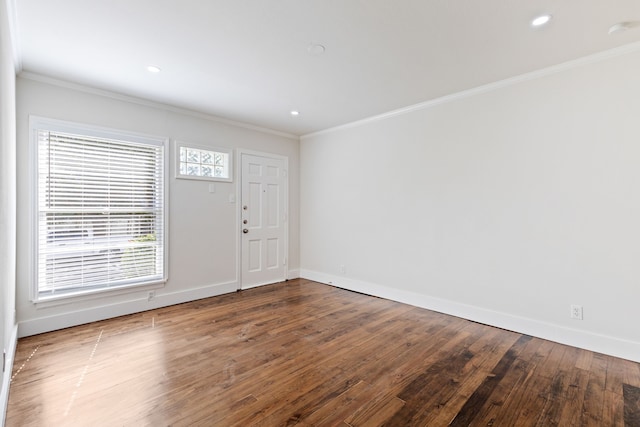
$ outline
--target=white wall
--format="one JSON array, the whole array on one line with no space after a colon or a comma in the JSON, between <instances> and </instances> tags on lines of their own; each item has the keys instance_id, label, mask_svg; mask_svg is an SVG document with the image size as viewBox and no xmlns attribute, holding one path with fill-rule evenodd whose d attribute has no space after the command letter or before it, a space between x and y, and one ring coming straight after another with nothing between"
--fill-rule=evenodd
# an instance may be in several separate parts
<instances>
[{"instance_id":1,"label":"white wall","mask_svg":"<svg viewBox=\"0 0 640 427\"><path fill-rule=\"evenodd\" d=\"M289 160L289 227L289 269L295 276L299 267L298 222L299 143L297 139L232 125L197 115L181 114L178 110L137 102L125 97L105 96L99 91L86 90L72 85L51 84L45 79L31 77L27 78L19 77L17 87L18 185L18 235L17 306L20 337L70 325L233 291L237 289L237 204L229 202L229 193L236 194L237 176L233 183L215 182L215 193L208 193L208 182L170 179L169 248L169 279L165 287L156 291L156 298L148 303L145 291L112 296L108 295L57 306L35 306L29 299L30 275L30 250L29 198L31 193L28 163L28 117L33 115L161 136L188 142L201 146L241 148L287 156Z\"/></svg>"},{"instance_id":2,"label":"white wall","mask_svg":"<svg viewBox=\"0 0 640 427\"><path fill-rule=\"evenodd\" d=\"M637 316L640 299L640 66L640 51L589 61L486 91L479 91L411 111L301 138L301 276L395 299L581 347L640 361L640 333ZM584 321L569 319L570 303L584 306Z\"/></svg>"},{"instance_id":3,"label":"white wall","mask_svg":"<svg viewBox=\"0 0 640 427\"><path fill-rule=\"evenodd\" d=\"M8 5L7 0L1 0L0 5L0 342L1 350L7 354L6 366L2 372L0 387L0 425L4 425L4 418L8 394L9 381L16 342L16 327L14 317L15 302L16 260L16 142L15 119L15 67L11 36L9 31L10 25Z\"/></svg>"}]
</instances>

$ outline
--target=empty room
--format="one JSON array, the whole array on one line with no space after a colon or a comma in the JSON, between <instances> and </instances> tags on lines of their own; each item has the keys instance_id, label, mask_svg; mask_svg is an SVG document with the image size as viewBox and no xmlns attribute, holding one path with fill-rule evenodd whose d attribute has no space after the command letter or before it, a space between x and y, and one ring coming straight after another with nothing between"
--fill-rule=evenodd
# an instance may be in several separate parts
<instances>
[{"instance_id":1,"label":"empty room","mask_svg":"<svg viewBox=\"0 0 640 427\"><path fill-rule=\"evenodd\" d=\"M3 350L0 426L640 426L640 114L640 1L564 1L278 0L0 0L0 344Z\"/></svg>"}]
</instances>

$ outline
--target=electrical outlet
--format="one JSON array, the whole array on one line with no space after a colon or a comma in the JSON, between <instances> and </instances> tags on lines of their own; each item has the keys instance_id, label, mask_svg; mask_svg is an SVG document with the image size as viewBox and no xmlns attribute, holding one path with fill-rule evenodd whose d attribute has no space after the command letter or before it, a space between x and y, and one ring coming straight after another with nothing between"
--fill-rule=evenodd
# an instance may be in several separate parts
<instances>
[{"instance_id":1,"label":"electrical outlet","mask_svg":"<svg viewBox=\"0 0 640 427\"><path fill-rule=\"evenodd\" d=\"M583 320L583 307L579 305L571 305L570 310L571 308L571 318L574 319Z\"/></svg>"},{"instance_id":2,"label":"electrical outlet","mask_svg":"<svg viewBox=\"0 0 640 427\"><path fill-rule=\"evenodd\" d=\"M346 273L346 269L345 265L341 265L340 268L340 272L341 274L345 274Z\"/></svg>"},{"instance_id":3,"label":"electrical outlet","mask_svg":"<svg viewBox=\"0 0 640 427\"><path fill-rule=\"evenodd\" d=\"M155 297L156 295L155 291L149 291L148 294L148 301L152 301Z\"/></svg>"}]
</instances>

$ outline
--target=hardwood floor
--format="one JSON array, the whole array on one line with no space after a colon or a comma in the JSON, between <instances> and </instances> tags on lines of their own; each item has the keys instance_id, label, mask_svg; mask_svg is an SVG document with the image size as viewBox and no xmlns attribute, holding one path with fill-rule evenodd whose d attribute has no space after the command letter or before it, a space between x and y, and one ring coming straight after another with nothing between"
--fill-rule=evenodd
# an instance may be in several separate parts
<instances>
[{"instance_id":1,"label":"hardwood floor","mask_svg":"<svg viewBox=\"0 0 640 427\"><path fill-rule=\"evenodd\" d=\"M343 426L640 426L640 364L582 350L421 309L304 280L296 280L63 330L19 340L10 391L7 426Z\"/></svg>"}]
</instances>

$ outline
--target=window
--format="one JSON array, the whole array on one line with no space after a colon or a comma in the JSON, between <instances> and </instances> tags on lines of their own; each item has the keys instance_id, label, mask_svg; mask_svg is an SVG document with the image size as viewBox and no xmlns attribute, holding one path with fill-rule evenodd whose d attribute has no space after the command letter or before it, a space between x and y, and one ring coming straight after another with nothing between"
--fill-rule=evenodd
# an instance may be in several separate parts
<instances>
[{"instance_id":1,"label":"window","mask_svg":"<svg viewBox=\"0 0 640 427\"><path fill-rule=\"evenodd\" d=\"M212 148L207 149L184 144L181 142L176 142L176 178L194 179L232 182L231 154L231 150L226 149Z\"/></svg>"},{"instance_id":2,"label":"window","mask_svg":"<svg viewBox=\"0 0 640 427\"><path fill-rule=\"evenodd\" d=\"M32 137L35 150L36 171L35 234L35 301L164 281L167 249L165 244L166 228L165 168L164 163L166 142L162 139L152 138L40 118L31 118Z\"/></svg>"}]
</instances>

